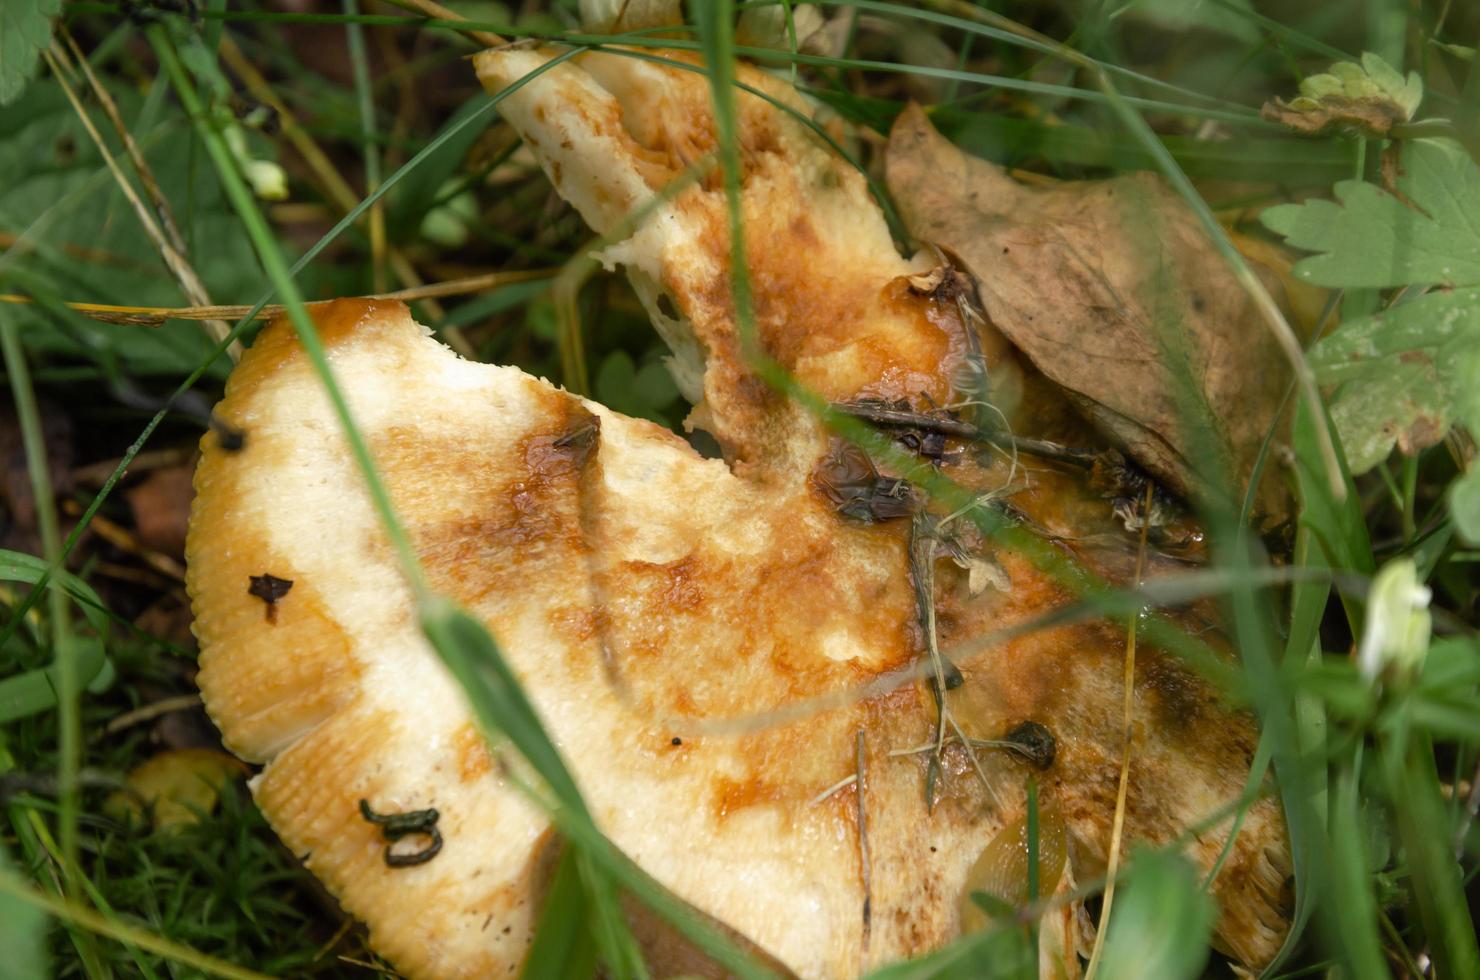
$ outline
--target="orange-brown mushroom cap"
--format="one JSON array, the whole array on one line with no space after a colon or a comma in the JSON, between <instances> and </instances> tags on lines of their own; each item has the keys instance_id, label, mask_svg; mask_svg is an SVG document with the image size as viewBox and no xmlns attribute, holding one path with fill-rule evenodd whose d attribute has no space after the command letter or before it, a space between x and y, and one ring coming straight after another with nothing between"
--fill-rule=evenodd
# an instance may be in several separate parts
<instances>
[{"instance_id":1,"label":"orange-brown mushroom cap","mask_svg":"<svg viewBox=\"0 0 1480 980\"><path fill-rule=\"evenodd\" d=\"M675 434L571 395L515 369L467 362L436 342L399 303L340 301L313 308L334 369L434 589L459 601L495 634L606 834L659 881L802 977L842 977L941 946L957 935L965 876L990 841L1022 815L1030 771L1065 823L1069 856L1059 892L1103 870L1120 764L1123 632L1110 624L1063 626L984 646L973 641L1071 600L1050 576L1010 549L995 549L1004 588L969 589L967 573L941 561L934 593L943 644L956 650L964 684L948 698L967 736L994 740L1027 719L1053 732L1058 754L1041 773L1010 752L981 752L982 779L959 744L946 747L941 799L926 810L926 753L908 752L933 738L936 704L917 666L923 649L908 561L908 520L862 526L844 519L812 475L830 445L821 423L766 389L740 359L726 297L721 191L697 185L613 256L638 268L639 292L654 304L667 292L691 391L729 460L703 458ZM549 821L508 776L518 757L484 747L460 693L420 634L413 602L324 392L285 321L270 325L237 365L217 414L242 445L205 437L188 549L204 699L232 751L263 766L252 792L281 838L371 930L371 944L411 977L486 977L516 973L527 949L555 840ZM932 263L899 258L859 178L782 120L748 105L747 206L772 232L753 260L764 343L791 372L829 397L948 395L966 330L953 305L908 283ZM1127 839L1167 843L1239 796L1258 733L1174 658L1145 649L1139 659ZM560 124L575 127L561 190L599 204L592 180L620 181L688 150L626 117L635 86L663 84L665 97L702 106L703 76L649 66L630 76L605 61L595 74L564 64L505 101L511 118L539 140ZM1289 855L1276 802L1255 803L1213 889L1223 906L1219 942L1247 964L1268 960L1286 928L1280 900ZM380 813L436 808L442 849L422 864L391 866L380 829L360 816L360 799ZM1096 504L1062 474L1043 471L1015 499L1034 519L1065 530ZM1045 920L1046 949L1056 972L1077 973L1072 903ZM548 55L516 49L483 56L483 76L526 71ZM1226 821L1191 838L1188 854L1209 868L1229 832ZM614 159L582 158L581 125L609 137ZM860 841L858 736L863 732L867 859ZM818 206L795 189L816 180L839 194ZM622 211L653 190L633 178Z\"/></svg>"}]
</instances>

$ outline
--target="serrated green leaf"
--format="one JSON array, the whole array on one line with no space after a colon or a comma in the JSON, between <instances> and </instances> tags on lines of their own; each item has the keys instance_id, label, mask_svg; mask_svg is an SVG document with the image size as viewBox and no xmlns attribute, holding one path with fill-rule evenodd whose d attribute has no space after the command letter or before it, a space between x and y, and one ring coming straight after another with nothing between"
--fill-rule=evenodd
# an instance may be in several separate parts
<instances>
[{"instance_id":1,"label":"serrated green leaf","mask_svg":"<svg viewBox=\"0 0 1480 980\"><path fill-rule=\"evenodd\" d=\"M1310 363L1321 383L1334 383L1371 375L1377 360L1417 350L1438 351L1452 346L1458 348L1468 346L1480 339L1480 287L1431 293L1372 315L1347 322L1341 328L1319 342L1310 352Z\"/></svg>"},{"instance_id":2,"label":"serrated green leaf","mask_svg":"<svg viewBox=\"0 0 1480 980\"><path fill-rule=\"evenodd\" d=\"M1306 135L1320 135L1336 130L1359 131L1375 137L1385 137L1395 124L1410 121L1423 99L1423 81L1416 71L1405 76L1376 53L1365 52L1360 63L1345 61L1334 63L1326 73L1307 76L1299 86L1300 96L1288 102L1278 98L1268 101L1260 112L1263 117Z\"/></svg>"},{"instance_id":3,"label":"serrated green leaf","mask_svg":"<svg viewBox=\"0 0 1480 980\"><path fill-rule=\"evenodd\" d=\"M1331 400L1331 418L1341 438L1352 473L1361 474L1386 459L1396 445L1410 455L1438 442L1450 427L1449 403L1434 364L1417 354L1414 360L1383 359L1383 369L1366 378L1350 382L1336 391Z\"/></svg>"},{"instance_id":4,"label":"serrated green leaf","mask_svg":"<svg viewBox=\"0 0 1480 980\"><path fill-rule=\"evenodd\" d=\"M1440 441L1453 424L1480 425L1480 220L1480 167L1458 144L1445 140L1418 140L1405 144L1397 196L1371 184L1349 180L1335 185L1338 202L1314 201L1268 209L1261 220L1293 245L1319 253L1295 264L1294 275L1320 285L1361 290L1406 286L1442 287L1382 311L1348 322L1313 348L1310 361L1321 383L1342 385L1332 396L1331 412L1354 472L1360 473L1382 461L1395 445L1409 454ZM1449 497L1457 528L1469 541L1480 540L1480 478L1471 473L1458 480Z\"/></svg>"},{"instance_id":5,"label":"serrated green leaf","mask_svg":"<svg viewBox=\"0 0 1480 980\"><path fill-rule=\"evenodd\" d=\"M1480 422L1480 403L1475 394L1480 361L1475 352L1480 345L1480 287L1435 292L1346 324L1314 347L1309 358L1320 382L1342 385L1332 396L1331 415L1339 430L1353 473L1362 473L1381 462L1395 445L1410 454L1440 441L1455 421Z\"/></svg>"},{"instance_id":6,"label":"serrated green leaf","mask_svg":"<svg viewBox=\"0 0 1480 980\"><path fill-rule=\"evenodd\" d=\"M1406 285L1480 285L1480 172L1480 168L1456 142L1430 139L1405 142L1398 188L1411 204L1370 183L1346 180L1335 185L1336 202L1320 200L1271 208L1262 213L1261 221L1296 247L1320 253L1297 262L1292 274L1313 284L1335 288L1382 288Z\"/></svg>"},{"instance_id":7,"label":"serrated green leaf","mask_svg":"<svg viewBox=\"0 0 1480 980\"><path fill-rule=\"evenodd\" d=\"M40 54L51 41L51 18L60 13L61 0L3 0L0 4L0 106L12 102L19 96L34 75Z\"/></svg>"}]
</instances>

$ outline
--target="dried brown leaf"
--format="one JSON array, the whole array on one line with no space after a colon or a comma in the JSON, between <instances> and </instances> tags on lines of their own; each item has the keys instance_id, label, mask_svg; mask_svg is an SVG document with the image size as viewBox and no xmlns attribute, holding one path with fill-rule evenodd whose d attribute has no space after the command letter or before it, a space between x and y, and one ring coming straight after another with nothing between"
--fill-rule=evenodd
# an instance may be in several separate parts
<instances>
[{"instance_id":1,"label":"dried brown leaf","mask_svg":"<svg viewBox=\"0 0 1480 980\"><path fill-rule=\"evenodd\" d=\"M1093 423L1168 486L1186 497L1243 491L1288 384L1289 371L1253 304L1184 202L1158 177L1145 173L1040 187L1025 187L988 161L969 157L938 133L918 107L910 106L895 123L887 153L887 182L914 236L955 250L979 278L982 303L991 323L1025 354L1038 370L1062 388ZM1260 488L1259 512L1276 520L1289 512L1281 480L1266 477ZM1275 296L1284 294L1276 275L1255 263ZM1219 480L1219 473L1233 474L1235 487Z\"/></svg>"}]
</instances>

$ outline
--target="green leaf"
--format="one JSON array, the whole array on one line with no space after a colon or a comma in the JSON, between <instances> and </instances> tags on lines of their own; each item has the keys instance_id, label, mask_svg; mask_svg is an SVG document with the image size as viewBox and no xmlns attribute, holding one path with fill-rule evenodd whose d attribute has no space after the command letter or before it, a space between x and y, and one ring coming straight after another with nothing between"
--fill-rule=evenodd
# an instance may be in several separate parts
<instances>
[{"instance_id":1,"label":"green leaf","mask_svg":"<svg viewBox=\"0 0 1480 980\"><path fill-rule=\"evenodd\" d=\"M1320 382L1341 385L1332 398L1331 412L1354 472L1361 473L1382 461L1395 445L1410 455L1441 440L1453 424L1480 427L1480 222L1480 168L1458 144L1443 140L1416 140L1405 145L1398 188L1406 201L1371 184L1349 181L1335 185L1340 204L1322 200L1268 209L1262 220L1294 245L1321 253L1297 262L1294 273L1320 285L1364 289L1404 286L1448 286L1348 322L1314 347L1309 358ZM1471 471L1454 484L1449 501L1458 531L1470 541L1480 541L1480 476Z\"/></svg>"},{"instance_id":2,"label":"green leaf","mask_svg":"<svg viewBox=\"0 0 1480 980\"><path fill-rule=\"evenodd\" d=\"M1472 464L1471 469L1453 484L1450 491L1449 502L1450 511L1456 526L1461 535L1471 542L1480 542L1480 467ZM1475 425L1471 422L1472 431Z\"/></svg>"},{"instance_id":3,"label":"green leaf","mask_svg":"<svg viewBox=\"0 0 1480 980\"><path fill-rule=\"evenodd\" d=\"M70 650L54 652L54 657L69 656L74 658L78 685L94 691L101 690L113 680L113 670L104 653L103 639L108 635L109 618L102 601L91 587L66 571L58 571L47 579L47 588L62 590L77 601L86 619L98 634L97 638L72 637ZM55 659L51 665L0 680L0 724L50 709L55 706L58 687L58 666ZM0 581L12 581L36 585L45 575L48 563L39 557L0 549Z\"/></svg>"},{"instance_id":4,"label":"green leaf","mask_svg":"<svg viewBox=\"0 0 1480 980\"><path fill-rule=\"evenodd\" d=\"M1393 126L1410 120L1422 101L1423 83L1418 72L1410 72L1406 78L1383 58L1372 52L1365 52L1360 63L1344 61L1332 65L1328 73L1307 76L1300 84L1300 96L1289 102L1276 98L1265 104L1261 114L1268 120L1278 122L1304 135L1319 135L1335 130L1354 130L1376 137L1385 137Z\"/></svg>"},{"instance_id":5,"label":"green leaf","mask_svg":"<svg viewBox=\"0 0 1480 980\"><path fill-rule=\"evenodd\" d=\"M60 13L61 0L3 0L0 4L0 106L12 102L19 96L33 76L41 52L49 45L51 36L51 18Z\"/></svg>"},{"instance_id":6,"label":"green leaf","mask_svg":"<svg viewBox=\"0 0 1480 980\"><path fill-rule=\"evenodd\" d=\"M1269 208L1260 216L1265 226L1286 237L1289 244L1318 253L1294 265L1294 276L1325 287L1380 288L1418 284L1480 285L1480 225L1474 217L1480 213L1480 169L1460 145L1449 140L1427 139L1404 143L1398 189L1411 204L1375 185L1360 181L1343 181L1334 186L1337 202L1318 200Z\"/></svg>"},{"instance_id":7,"label":"green leaf","mask_svg":"<svg viewBox=\"0 0 1480 980\"><path fill-rule=\"evenodd\" d=\"M420 226L441 193L462 165L475 142L484 131L481 127L463 125L471 118L483 112L489 105L489 96L479 96L465 102L439 130L438 137L445 137L434 152L427 155L419 166L404 179L392 198L387 220L392 229L403 231Z\"/></svg>"},{"instance_id":8,"label":"green leaf","mask_svg":"<svg viewBox=\"0 0 1480 980\"><path fill-rule=\"evenodd\" d=\"M1134 861L1134 874L1114 907L1101 963L1102 980L1129 980L1142 977L1187 978L1199 977L1207 958L1215 911L1211 898L1201 890L1196 870L1179 854L1161 851L1142 851Z\"/></svg>"},{"instance_id":9,"label":"green leaf","mask_svg":"<svg viewBox=\"0 0 1480 980\"><path fill-rule=\"evenodd\" d=\"M39 907L7 891L0 891L0 964L0 976L8 980L43 980L50 975L46 960L45 940L46 932L46 917ZM14 874L2 843L0 843L0 875L10 876Z\"/></svg>"},{"instance_id":10,"label":"green leaf","mask_svg":"<svg viewBox=\"0 0 1480 980\"><path fill-rule=\"evenodd\" d=\"M1433 292L1411 301L1397 304L1383 311L1344 323L1341 328L1319 342L1310 353L1311 364L1322 383L1332 383L1367 376L1386 366L1373 363L1415 350L1459 351L1480 339L1480 288L1462 288L1449 291Z\"/></svg>"},{"instance_id":11,"label":"green leaf","mask_svg":"<svg viewBox=\"0 0 1480 980\"><path fill-rule=\"evenodd\" d=\"M1438 442L1449 429L1451 422L1448 400L1434 364L1425 358L1412 361L1398 361L1373 377L1351 382L1336 391L1332 398L1331 417L1341 438L1352 472L1362 474L1387 458L1396 444L1409 455Z\"/></svg>"},{"instance_id":12,"label":"green leaf","mask_svg":"<svg viewBox=\"0 0 1480 980\"><path fill-rule=\"evenodd\" d=\"M679 393L668 370L659 362L654 361L637 368L627 351L618 350L607 356L599 367L594 383L595 394L598 401L614 410L626 415L662 422L662 411L678 400Z\"/></svg>"}]
</instances>

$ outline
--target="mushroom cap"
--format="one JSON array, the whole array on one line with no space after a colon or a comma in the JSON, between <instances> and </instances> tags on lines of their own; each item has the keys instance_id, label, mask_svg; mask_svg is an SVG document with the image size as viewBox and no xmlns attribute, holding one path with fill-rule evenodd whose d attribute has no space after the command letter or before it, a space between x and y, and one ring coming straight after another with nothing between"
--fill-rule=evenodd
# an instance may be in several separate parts
<instances>
[{"instance_id":1,"label":"mushroom cap","mask_svg":"<svg viewBox=\"0 0 1480 980\"><path fill-rule=\"evenodd\" d=\"M933 739L936 703L918 668L923 646L909 570L908 520L863 526L842 517L813 473L832 447L824 426L798 405L769 391L741 359L729 301L722 190L699 184L663 204L607 257L624 264L678 358L677 372L726 458L704 458L673 432L614 413L515 369L460 360L395 302L340 300L312 308L330 360L433 588L459 602L493 632L573 773L599 828L659 882L801 977L842 977L941 946L956 936L966 875L989 843L1022 815L1029 768L1013 753L981 752L979 778L961 745L947 747L939 802L925 806L927 753L904 753ZM251 789L273 828L370 932L371 944L410 977L511 976L524 960L558 842L547 817L517 788L515 752L485 745L461 694L421 634L413 602L322 387L285 320L268 326L236 367L216 416L243 441L204 437L187 552L205 703L234 753L263 766ZM769 104L742 99L754 284L762 344L800 381L834 401L869 396L945 400L966 343L957 306L909 285L933 260L900 258L860 177ZM1124 631L1106 622L1064 625L994 642L998 632L1073 601L1066 588L1022 554L995 548L1006 587L973 594L967 573L941 561L934 590L941 637L965 680L948 698L966 736L991 740L1030 720L1052 732L1058 752L1036 779L1067 827L1070 859L1057 890L1104 870L1121 756ZM599 230L646 201L703 139L708 100L702 75L603 56L555 67L503 103L557 184ZM1258 732L1172 656L1141 650L1126 839L1167 843L1241 793ZM1222 904L1218 942L1253 966L1271 957L1288 923L1280 898L1290 859L1277 802L1254 803L1213 891ZM1104 504L1066 475L1040 470L1013 502L1062 536L1105 531ZM359 800L381 814L436 808L442 849L422 864L389 866L381 828L361 818ZM1045 948L1061 973L1077 973L1073 904L1045 917ZM1018 431L1060 433L1064 413L1024 374ZM510 49L480 56L479 73L497 86L544 62L549 52ZM1196 864L1210 868L1228 832L1223 823L1185 845ZM641 106L697 112L694 132L657 128ZM1115 581L1129 577L1124 548L1082 557ZM1005 464L954 474L982 490L1001 484ZM1013 366L1007 346L985 328L978 339L997 365ZM785 84L747 68L742 80L799 103ZM661 935L648 944L659 962L678 963L676 942ZM857 778L862 732L866 863Z\"/></svg>"}]
</instances>

